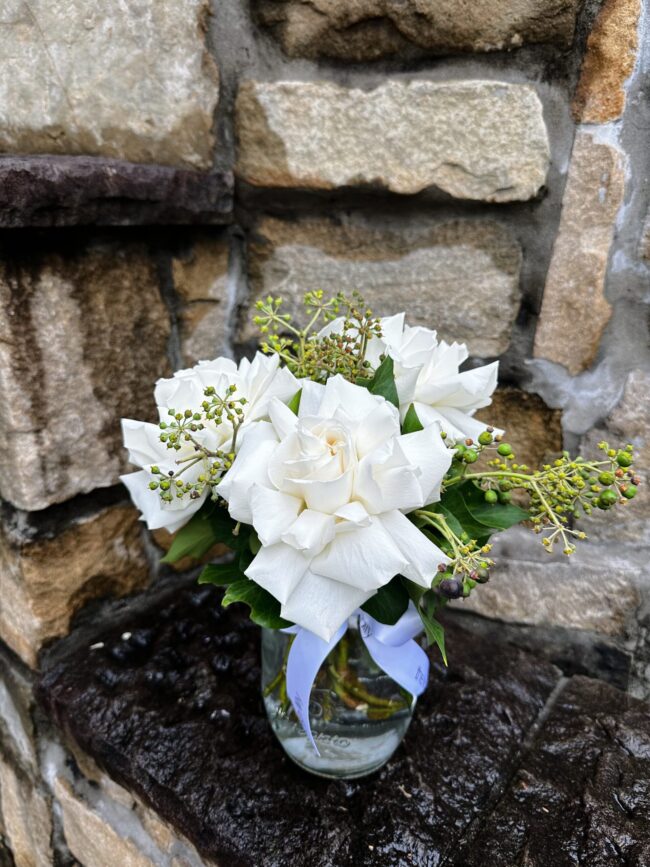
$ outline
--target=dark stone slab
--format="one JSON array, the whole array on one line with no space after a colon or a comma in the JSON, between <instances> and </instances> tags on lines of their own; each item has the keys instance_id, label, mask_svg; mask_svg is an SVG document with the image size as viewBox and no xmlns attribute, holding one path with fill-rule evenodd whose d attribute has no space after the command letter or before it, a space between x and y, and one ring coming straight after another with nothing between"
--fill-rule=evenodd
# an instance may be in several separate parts
<instances>
[{"instance_id":1,"label":"dark stone slab","mask_svg":"<svg viewBox=\"0 0 650 867\"><path fill-rule=\"evenodd\" d=\"M231 173L205 173L156 165L147 165L94 157L56 156L1 156L0 161L0 227L5 228L85 225L196 224L200 223L217 224L230 222L232 210L233 182Z\"/></svg>"},{"instance_id":2,"label":"dark stone slab","mask_svg":"<svg viewBox=\"0 0 650 867\"><path fill-rule=\"evenodd\" d=\"M576 677L570 681L559 697L532 748L525 757L508 790L491 816L486 817L481 830L467 845L467 854L459 860L463 867L571 867L648 867L650 863L650 707L605 684L583 677Z\"/></svg>"},{"instance_id":3,"label":"dark stone slab","mask_svg":"<svg viewBox=\"0 0 650 867\"><path fill-rule=\"evenodd\" d=\"M448 670L435 658L430 687L420 703L405 742L388 766L375 776L354 782L331 782L306 775L285 758L267 723L259 694L258 629L239 611L221 609L215 589L190 587L169 592L122 614L111 628L100 633L84 626L45 657L40 693L43 705L59 726L115 779L135 792L188 837L205 856L229 865L282 865L437 865L449 862L464 831L487 810L516 769L520 747L558 680L556 668L508 646L497 647L452 625L447 636L451 665ZM102 650L88 649L95 641L105 641Z\"/></svg>"}]
</instances>

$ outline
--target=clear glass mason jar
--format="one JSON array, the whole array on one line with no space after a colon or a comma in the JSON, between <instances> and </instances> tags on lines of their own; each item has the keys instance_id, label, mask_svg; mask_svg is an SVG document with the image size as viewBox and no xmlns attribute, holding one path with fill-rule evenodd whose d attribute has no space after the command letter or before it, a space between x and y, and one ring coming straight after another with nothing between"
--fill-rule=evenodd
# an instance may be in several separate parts
<instances>
[{"instance_id":1,"label":"clear glass mason jar","mask_svg":"<svg viewBox=\"0 0 650 867\"><path fill-rule=\"evenodd\" d=\"M331 778L352 778L364 776L377 770L386 763L402 740L411 721L416 699L402 688L375 664L368 652L358 630L358 617L352 617L346 633L321 666L312 688L309 709L312 732L320 753L317 755L298 721L287 696L285 673L287 658L293 637L278 630L262 629L262 690L267 714L274 732L288 756L303 769L320 776Z\"/></svg>"}]
</instances>

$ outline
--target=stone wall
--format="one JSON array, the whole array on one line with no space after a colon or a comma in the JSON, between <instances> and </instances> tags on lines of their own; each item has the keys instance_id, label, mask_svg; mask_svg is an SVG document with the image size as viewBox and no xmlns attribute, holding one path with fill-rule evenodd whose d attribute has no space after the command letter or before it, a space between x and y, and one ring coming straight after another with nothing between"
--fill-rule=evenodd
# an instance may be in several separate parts
<instances>
[{"instance_id":1,"label":"stone wall","mask_svg":"<svg viewBox=\"0 0 650 867\"><path fill-rule=\"evenodd\" d=\"M124 828L131 828L120 864L195 864L196 854L125 794L59 749L39 720L30 693L41 650L83 619L102 618L104 599L135 594L159 575L160 547L169 541L144 532L117 481L126 464L119 433L119 416L152 417L151 385L156 377L205 357L246 352L254 339L247 313L256 296L273 292L296 304L305 289L359 288L381 313L407 309L412 320L469 343L472 365L499 357L502 383L494 405L494 422L517 429L512 441L529 464L562 447L591 447L603 437L636 443L641 463L650 466L649 341L650 266L649 151L650 6L640 0L531 0L470 4L454 0L253 0L247 3L170 0L164 3L8 2L0 23L0 347L0 642L0 865L59 864L104 865ZM481 630L499 630L514 642L539 649L565 668L603 676L641 696L650 693L650 570L650 496L643 491L617 522L591 522L589 540L572 561L549 559L535 540L515 529L497 546L501 570L458 614Z\"/></svg>"}]
</instances>

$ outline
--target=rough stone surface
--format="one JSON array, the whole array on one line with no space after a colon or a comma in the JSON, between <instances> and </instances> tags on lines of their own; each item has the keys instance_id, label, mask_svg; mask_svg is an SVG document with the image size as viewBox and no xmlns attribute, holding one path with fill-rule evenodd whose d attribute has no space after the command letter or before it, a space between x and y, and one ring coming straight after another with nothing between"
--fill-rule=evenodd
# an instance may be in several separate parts
<instances>
[{"instance_id":1,"label":"rough stone surface","mask_svg":"<svg viewBox=\"0 0 650 867\"><path fill-rule=\"evenodd\" d=\"M16 660L5 647L0 647L0 742L5 757L31 777L35 776L38 767L37 748L33 719L34 703L34 684L33 679Z\"/></svg>"},{"instance_id":2,"label":"rough stone surface","mask_svg":"<svg viewBox=\"0 0 650 867\"><path fill-rule=\"evenodd\" d=\"M626 100L625 84L635 65L638 42L637 26L642 4L640 0L606 0L600 10L588 40L586 54L584 58L579 82L573 102L573 113L577 122L588 123L603 123L617 119L622 116Z\"/></svg>"},{"instance_id":3,"label":"rough stone surface","mask_svg":"<svg viewBox=\"0 0 650 867\"><path fill-rule=\"evenodd\" d=\"M406 0L307 0L257 0L255 5L259 22L269 27L280 40L284 51L291 57L329 57L352 61L369 60L387 56L417 53L437 54L464 51L482 52L515 48L528 43L552 43L564 48L571 46L579 0L518 0L514 3L500 0L487 6L466 3L461 0Z\"/></svg>"},{"instance_id":4,"label":"rough stone surface","mask_svg":"<svg viewBox=\"0 0 650 867\"><path fill-rule=\"evenodd\" d=\"M477 411L475 417L505 431L505 438L513 447L518 463L523 463L532 468L539 466L551 455L555 455L562 450L561 411L549 408L540 397L523 391L514 387L503 386L494 393L492 403L489 407Z\"/></svg>"},{"instance_id":5,"label":"rough stone surface","mask_svg":"<svg viewBox=\"0 0 650 867\"><path fill-rule=\"evenodd\" d=\"M466 220L437 223L421 218L396 222L385 219L362 222L358 219L285 221L268 218L258 226L248 257L253 298L276 294L287 299L286 308L298 318L303 315L302 298L306 289L321 289L334 294L343 287L353 287L361 292L376 313L386 316L407 309L409 322L437 329L441 338L467 342L473 355L496 356L508 347L512 328L520 303L519 279L521 252L517 243L503 226L493 221ZM242 338L247 339L256 336L246 310ZM449 299L449 288L453 286L453 304Z\"/></svg>"},{"instance_id":6,"label":"rough stone surface","mask_svg":"<svg viewBox=\"0 0 650 867\"><path fill-rule=\"evenodd\" d=\"M330 782L303 774L285 758L266 721L259 694L258 631L241 612L223 611L214 588L189 589L179 593L175 586L165 597L152 595L150 604L94 634L86 631L57 647L40 689L43 700L61 727L121 784L137 793L194 843L203 856L231 865L269 865L300 863L317 865L436 864L451 856L464 829L484 810L494 787L505 783L520 745L558 679L556 669L509 648L497 654L461 630L449 629L450 670L446 670L435 654L430 688L420 702L403 748L379 774L360 782ZM91 640L105 640L105 649L87 653ZM125 629L132 633L128 643L120 637Z\"/></svg>"},{"instance_id":7,"label":"rough stone surface","mask_svg":"<svg viewBox=\"0 0 650 867\"><path fill-rule=\"evenodd\" d=\"M550 150L539 97L532 86L489 81L437 82L418 80L409 82L389 81L370 91L340 87L332 83L285 81L275 83L248 81L241 85L236 103L236 125L239 144L237 171L240 179L256 186L301 188L323 190L349 186L374 186L409 195L434 186L456 198L497 202L527 200L536 195L545 182Z\"/></svg>"},{"instance_id":8,"label":"rough stone surface","mask_svg":"<svg viewBox=\"0 0 650 867\"><path fill-rule=\"evenodd\" d=\"M599 143L587 132L578 132L575 141L564 198L560 224L546 281L542 308L535 338L534 356L563 364L573 375L588 368L596 356L601 336L611 316L611 308L605 296L605 282L608 258L614 232L614 223L624 195L624 178L621 155L609 145Z\"/></svg>"},{"instance_id":9,"label":"rough stone surface","mask_svg":"<svg viewBox=\"0 0 650 867\"><path fill-rule=\"evenodd\" d=\"M54 538L28 542L6 537L0 540L0 636L29 666L35 666L38 651L44 642L67 632L72 615L91 599L112 595L124 595L142 587L148 579L148 569L141 539L141 532L136 511L130 506L111 507L76 523Z\"/></svg>"},{"instance_id":10,"label":"rough stone surface","mask_svg":"<svg viewBox=\"0 0 650 867\"><path fill-rule=\"evenodd\" d=\"M597 444L602 440L608 441L613 447L631 442L635 447L635 466L641 481L636 497L622 508L617 508L616 520L602 520L602 514L585 521L584 528L590 537L604 542L629 543L637 546L641 545L650 546L650 401L646 398L650 392L650 371L636 370L629 375L621 401L606 421L606 425L591 432L583 439L582 450L594 453L597 449Z\"/></svg>"},{"instance_id":11,"label":"rough stone surface","mask_svg":"<svg viewBox=\"0 0 650 867\"><path fill-rule=\"evenodd\" d=\"M0 806L5 835L16 867L51 867L53 860L51 845L52 827L49 806L44 796L23 773L18 772L5 761L0 753Z\"/></svg>"},{"instance_id":12,"label":"rough stone surface","mask_svg":"<svg viewBox=\"0 0 650 867\"><path fill-rule=\"evenodd\" d=\"M590 867L645 867L650 861L650 708L605 684L579 677L571 680L561 694L540 734L495 810L463 854L463 867L482 867L486 865L525 865L529 867L583 865Z\"/></svg>"},{"instance_id":13,"label":"rough stone surface","mask_svg":"<svg viewBox=\"0 0 650 867\"><path fill-rule=\"evenodd\" d=\"M121 416L140 418L154 414L152 383L167 371L168 313L160 295L156 266L143 244L112 242L88 248L78 244L73 237L57 235L49 241L59 252L47 252L36 237L24 236L17 245L14 236L0 238L0 425L5 444L0 457L0 495L20 509L34 510L117 481L118 474L126 468L126 454L122 447L119 420Z\"/></svg>"},{"instance_id":14,"label":"rough stone surface","mask_svg":"<svg viewBox=\"0 0 650 867\"><path fill-rule=\"evenodd\" d=\"M124 838L87 804L80 798L76 796L71 786L65 779L59 778L54 783L54 793L61 810L65 840L72 854L85 867L106 867L109 863L118 864L122 867L156 867L153 861L141 852L133 840Z\"/></svg>"},{"instance_id":15,"label":"rough stone surface","mask_svg":"<svg viewBox=\"0 0 650 867\"><path fill-rule=\"evenodd\" d=\"M172 265L174 285L180 300L181 346L184 364L191 365L203 359L212 359L226 350L229 336L229 290L228 285L229 239L222 234L200 236L185 254L174 259Z\"/></svg>"},{"instance_id":16,"label":"rough stone surface","mask_svg":"<svg viewBox=\"0 0 650 867\"><path fill-rule=\"evenodd\" d=\"M218 75L205 46L205 19L208 7L204 0L178 0L146 6L131 0L112 7L85 0L68 0L55 4L42 0L27 3L11 0L4 4L0 35L0 53L3 73L0 82L0 150L6 153L40 154L46 153L99 155L139 162L148 162L205 169L211 167L214 142L212 132L213 116L218 97Z\"/></svg>"},{"instance_id":17,"label":"rough stone surface","mask_svg":"<svg viewBox=\"0 0 650 867\"><path fill-rule=\"evenodd\" d=\"M65 226L86 224L115 225L189 223L220 223L229 221L232 209L232 193L233 179L231 174L197 172L163 166L145 165L95 157L71 156L0 156L0 228L8 228Z\"/></svg>"},{"instance_id":18,"label":"rough stone surface","mask_svg":"<svg viewBox=\"0 0 650 867\"><path fill-rule=\"evenodd\" d=\"M583 543L571 559L560 553L549 557L537 538L530 538L530 530L517 528L500 537L498 547L494 549L494 557L498 564L489 582L467 599L456 603L460 609L507 622L540 626L552 626L591 631L606 636L623 635L640 602L640 584L650 576L641 574L637 559L629 559L622 550L613 556L595 546Z\"/></svg>"},{"instance_id":19,"label":"rough stone surface","mask_svg":"<svg viewBox=\"0 0 650 867\"><path fill-rule=\"evenodd\" d=\"M650 212L646 217L643 228L641 241L640 254L643 259L650 260Z\"/></svg>"}]
</instances>

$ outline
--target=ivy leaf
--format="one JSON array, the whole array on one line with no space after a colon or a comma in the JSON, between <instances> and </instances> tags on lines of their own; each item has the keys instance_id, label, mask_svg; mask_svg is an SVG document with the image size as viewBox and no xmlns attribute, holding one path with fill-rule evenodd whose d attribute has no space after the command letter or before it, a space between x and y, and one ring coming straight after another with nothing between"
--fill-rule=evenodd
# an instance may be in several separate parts
<instances>
[{"instance_id":1,"label":"ivy leaf","mask_svg":"<svg viewBox=\"0 0 650 867\"><path fill-rule=\"evenodd\" d=\"M433 510L442 514L451 522L450 526L456 535L461 536L463 531L472 539L481 544L491 535L493 529L478 521L473 515L468 508L463 495L462 485L450 487L443 495L441 501L433 506Z\"/></svg>"},{"instance_id":2,"label":"ivy leaf","mask_svg":"<svg viewBox=\"0 0 650 867\"><path fill-rule=\"evenodd\" d=\"M428 645L436 644L440 651L444 664L448 664L445 645L444 627L435 619L434 614L437 608L444 606L445 601L436 599L431 591L426 590L407 579L403 579L404 585L417 610L423 624Z\"/></svg>"},{"instance_id":3,"label":"ivy leaf","mask_svg":"<svg viewBox=\"0 0 650 867\"><path fill-rule=\"evenodd\" d=\"M222 606L226 607L233 603L240 602L250 606L250 619L261 626L273 629L284 628L293 625L280 616L280 604L273 596L250 579L243 578L230 583L222 601Z\"/></svg>"},{"instance_id":4,"label":"ivy leaf","mask_svg":"<svg viewBox=\"0 0 650 867\"><path fill-rule=\"evenodd\" d=\"M296 392L296 393L288 403L288 408L296 415L298 415L302 394L302 388Z\"/></svg>"},{"instance_id":5,"label":"ivy leaf","mask_svg":"<svg viewBox=\"0 0 650 867\"><path fill-rule=\"evenodd\" d=\"M472 483L466 483L461 486L463 498L468 510L476 521L488 527L499 530L504 530L530 518L529 513L515 505L509 504L491 504L485 501L483 491Z\"/></svg>"},{"instance_id":6,"label":"ivy leaf","mask_svg":"<svg viewBox=\"0 0 650 867\"><path fill-rule=\"evenodd\" d=\"M395 624L407 609L409 601L409 595L399 576L395 576L390 582L379 589L377 593L361 606L363 610L380 623L391 625Z\"/></svg>"},{"instance_id":7,"label":"ivy leaf","mask_svg":"<svg viewBox=\"0 0 650 867\"><path fill-rule=\"evenodd\" d=\"M413 404L411 404L408 410L402 425L402 433L407 434L417 432L423 430L423 426L420 421Z\"/></svg>"},{"instance_id":8,"label":"ivy leaf","mask_svg":"<svg viewBox=\"0 0 650 867\"><path fill-rule=\"evenodd\" d=\"M234 537L232 532L235 526L226 509L209 499L176 534L169 550L162 559L162 563L174 563L186 556L199 559L205 555L213 545L219 542L234 547Z\"/></svg>"},{"instance_id":9,"label":"ivy leaf","mask_svg":"<svg viewBox=\"0 0 650 867\"><path fill-rule=\"evenodd\" d=\"M417 608L424 626L427 641L430 646L435 643L439 649L444 663L447 667L448 663L445 646L445 637L444 628L433 616L422 609L423 608Z\"/></svg>"},{"instance_id":10,"label":"ivy leaf","mask_svg":"<svg viewBox=\"0 0 650 867\"><path fill-rule=\"evenodd\" d=\"M395 383L393 359L387 356L375 371L374 376L370 379L358 379L357 384L365 387L372 393L382 396L394 405L399 408L399 400L397 390Z\"/></svg>"},{"instance_id":11,"label":"ivy leaf","mask_svg":"<svg viewBox=\"0 0 650 867\"><path fill-rule=\"evenodd\" d=\"M216 586L227 586L237 580L241 580L245 578L234 562L219 564L208 564L202 571L198 579L198 584L212 584Z\"/></svg>"}]
</instances>

